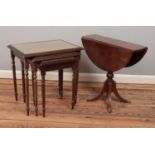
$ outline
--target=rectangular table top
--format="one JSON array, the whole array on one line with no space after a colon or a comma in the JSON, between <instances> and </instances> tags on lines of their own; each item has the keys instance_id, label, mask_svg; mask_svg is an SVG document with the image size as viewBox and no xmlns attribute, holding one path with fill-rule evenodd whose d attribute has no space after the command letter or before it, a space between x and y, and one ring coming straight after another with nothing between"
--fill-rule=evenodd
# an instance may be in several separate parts
<instances>
[{"instance_id":1,"label":"rectangular table top","mask_svg":"<svg viewBox=\"0 0 155 155\"><path fill-rule=\"evenodd\" d=\"M16 51L20 55L24 55L25 57L42 56L52 54L63 53L71 51L80 51L82 49L81 47L65 41L61 40L51 40L49 41L36 42L28 43L13 44L8 46L11 50Z\"/></svg>"},{"instance_id":2,"label":"rectangular table top","mask_svg":"<svg viewBox=\"0 0 155 155\"><path fill-rule=\"evenodd\" d=\"M128 42L122 41L120 40L107 37L95 34L91 35L89 35L82 37L88 40L90 40L102 43L103 44L109 45L113 47L127 49L125 50L134 51L139 51L143 49L148 48L146 47L141 45Z\"/></svg>"}]
</instances>

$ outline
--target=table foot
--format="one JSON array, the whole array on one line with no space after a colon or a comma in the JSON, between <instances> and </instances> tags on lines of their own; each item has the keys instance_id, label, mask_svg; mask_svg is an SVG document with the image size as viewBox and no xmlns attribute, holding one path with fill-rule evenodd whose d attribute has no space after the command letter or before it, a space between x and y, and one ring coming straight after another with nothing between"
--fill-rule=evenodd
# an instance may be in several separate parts
<instances>
[{"instance_id":1,"label":"table foot","mask_svg":"<svg viewBox=\"0 0 155 155\"><path fill-rule=\"evenodd\" d=\"M43 109L43 116L45 119L46 115L46 111L47 110Z\"/></svg>"},{"instance_id":2,"label":"table foot","mask_svg":"<svg viewBox=\"0 0 155 155\"><path fill-rule=\"evenodd\" d=\"M38 116L38 109L39 108L35 109L35 116Z\"/></svg>"},{"instance_id":3,"label":"table foot","mask_svg":"<svg viewBox=\"0 0 155 155\"><path fill-rule=\"evenodd\" d=\"M29 113L29 109L26 109L26 115L29 116L30 112Z\"/></svg>"},{"instance_id":4,"label":"table foot","mask_svg":"<svg viewBox=\"0 0 155 155\"><path fill-rule=\"evenodd\" d=\"M74 110L76 103L76 101L72 101L72 108L70 109Z\"/></svg>"},{"instance_id":5,"label":"table foot","mask_svg":"<svg viewBox=\"0 0 155 155\"><path fill-rule=\"evenodd\" d=\"M107 107L107 111L108 113L112 113L112 107Z\"/></svg>"}]
</instances>

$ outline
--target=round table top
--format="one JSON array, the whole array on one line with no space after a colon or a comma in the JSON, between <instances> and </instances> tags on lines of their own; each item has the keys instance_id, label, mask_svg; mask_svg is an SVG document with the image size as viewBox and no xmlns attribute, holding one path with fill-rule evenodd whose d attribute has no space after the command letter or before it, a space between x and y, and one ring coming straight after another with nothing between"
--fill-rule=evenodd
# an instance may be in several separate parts
<instances>
[{"instance_id":1,"label":"round table top","mask_svg":"<svg viewBox=\"0 0 155 155\"><path fill-rule=\"evenodd\" d=\"M147 47L140 45L135 44L114 39L97 35L90 35L82 37L82 42L88 56L93 62L96 66L108 72L114 72L121 69L125 67L129 67L134 65L140 61L144 56L147 51Z\"/></svg>"}]
</instances>

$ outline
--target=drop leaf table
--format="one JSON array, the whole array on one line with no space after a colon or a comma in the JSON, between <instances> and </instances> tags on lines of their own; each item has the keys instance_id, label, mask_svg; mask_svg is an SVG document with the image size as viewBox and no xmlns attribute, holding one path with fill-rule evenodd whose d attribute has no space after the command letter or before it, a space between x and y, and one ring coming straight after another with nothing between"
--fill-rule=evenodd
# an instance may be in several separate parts
<instances>
[{"instance_id":1,"label":"drop leaf table","mask_svg":"<svg viewBox=\"0 0 155 155\"><path fill-rule=\"evenodd\" d=\"M128 103L128 101L120 96L116 87L116 82L113 80L114 76L114 72L119 70L125 67L130 67L134 65L140 61L144 56L147 51L147 47L140 45L135 44L119 40L106 37L94 34L93 35L89 35L85 36L82 37L82 41L85 49L88 56L96 66L103 70L107 72L107 79L104 83L104 85L99 95L96 97L92 99L88 100L89 101L95 101L103 97L106 102L107 110L110 114L112 112L111 103L111 94L114 93L117 98L122 102Z\"/></svg>"}]
</instances>

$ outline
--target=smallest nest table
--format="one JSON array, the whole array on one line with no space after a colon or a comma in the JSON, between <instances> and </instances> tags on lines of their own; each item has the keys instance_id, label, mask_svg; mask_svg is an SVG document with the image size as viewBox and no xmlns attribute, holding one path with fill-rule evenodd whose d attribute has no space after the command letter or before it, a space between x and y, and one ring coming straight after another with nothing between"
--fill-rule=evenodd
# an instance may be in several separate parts
<instances>
[{"instance_id":1,"label":"smallest nest table","mask_svg":"<svg viewBox=\"0 0 155 155\"><path fill-rule=\"evenodd\" d=\"M36 115L38 115L37 96L37 70L40 69L42 77L42 94L43 100L42 98L43 108L43 116L45 116L45 75L46 71L57 70L59 70L59 91L61 99L63 96L62 90L63 88L63 69L65 68L72 67L73 69L73 85L72 92L73 90L72 103L72 107L73 109L77 98L78 80L79 64L81 47L65 41L58 39L60 40L55 40L39 42L23 43L17 44L13 44L8 46L11 52L12 63L13 77L14 85L15 99L18 100L17 81L16 76L16 72L15 57L18 57L20 59L22 68L22 77L23 95L23 99L25 103L26 101L26 112L28 116L29 114L29 71L29 66L31 66L32 74L33 97L33 99L35 107L35 111Z\"/></svg>"}]
</instances>

